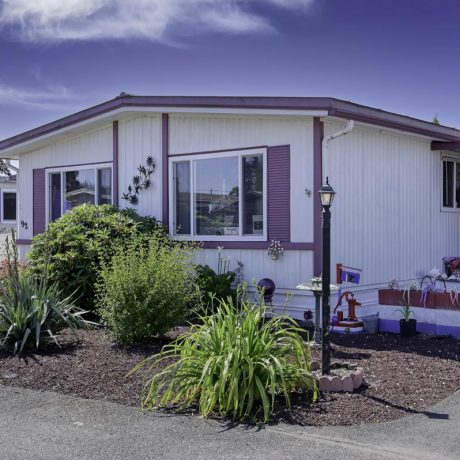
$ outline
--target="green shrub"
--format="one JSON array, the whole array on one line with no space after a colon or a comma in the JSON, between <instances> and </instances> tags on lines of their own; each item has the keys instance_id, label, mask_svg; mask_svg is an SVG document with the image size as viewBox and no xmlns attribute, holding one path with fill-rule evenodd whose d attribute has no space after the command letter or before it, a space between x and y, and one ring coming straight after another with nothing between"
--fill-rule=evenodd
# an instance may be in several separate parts
<instances>
[{"instance_id":1,"label":"green shrub","mask_svg":"<svg viewBox=\"0 0 460 460\"><path fill-rule=\"evenodd\" d=\"M38 280L29 273L20 270L20 266L17 259L17 252L14 242L12 252L7 239L7 250L8 256L6 273L1 281L0 298L0 341L3 345L13 347L14 353L34 347L38 349L52 340L59 345L56 335L63 329L68 327L75 333L77 328L87 327L89 323L81 317L85 312L74 305L71 298L63 296L56 285L47 286L45 279Z\"/></svg>"},{"instance_id":2,"label":"green shrub","mask_svg":"<svg viewBox=\"0 0 460 460\"><path fill-rule=\"evenodd\" d=\"M150 233L154 231L160 230L163 228L160 223L155 217L151 216L140 216L134 208L127 208L119 211L122 215L127 217L133 220L137 224L137 228L140 233Z\"/></svg>"},{"instance_id":3,"label":"green shrub","mask_svg":"<svg viewBox=\"0 0 460 460\"><path fill-rule=\"evenodd\" d=\"M229 271L219 274L207 265L197 265L195 268L197 275L197 283L201 291L203 303L210 306L211 300L210 293L216 300L225 300L229 297L235 300L236 298L236 290L232 286L236 276L235 272Z\"/></svg>"},{"instance_id":4,"label":"green shrub","mask_svg":"<svg viewBox=\"0 0 460 460\"><path fill-rule=\"evenodd\" d=\"M185 321L188 306L198 299L198 292L195 282L195 274L191 263L192 249L181 245L172 245L163 233L157 231L150 236L148 246L136 240L131 241L127 248L121 247L109 263L104 265L100 273L100 280L97 286L98 311L108 327L109 333L113 339L124 344L149 341L154 336L163 334Z\"/></svg>"},{"instance_id":5,"label":"green shrub","mask_svg":"<svg viewBox=\"0 0 460 460\"><path fill-rule=\"evenodd\" d=\"M67 297L76 292L78 305L88 310L94 310L94 286L97 280L98 272L102 264L110 260L117 246L134 238L142 231L148 232L157 225L153 218L142 218L136 215L133 210L119 212L115 207L107 205L100 206L82 205L73 209L54 222L50 223L47 230L43 233L34 237L31 251L29 255L32 271L37 277L46 271L49 283L56 283L59 288Z\"/></svg>"},{"instance_id":6,"label":"green shrub","mask_svg":"<svg viewBox=\"0 0 460 460\"><path fill-rule=\"evenodd\" d=\"M310 351L307 344L302 341L296 324L290 317L283 315L264 322L265 307L257 306L241 301L237 308L230 302L221 301L216 313L202 318L202 324L193 326L189 332L170 345L165 346L162 352L143 361L130 372L135 372L147 366L147 379L142 398L143 407L151 408L173 404L185 407L198 402L200 415L207 416L214 411L237 419L257 415L257 409L262 407L264 422L268 421L274 408L276 394L282 394L289 406L291 392L298 390L310 390L313 399L316 399L316 381L310 370ZM175 361L160 371L158 365L171 359Z\"/></svg>"}]
</instances>

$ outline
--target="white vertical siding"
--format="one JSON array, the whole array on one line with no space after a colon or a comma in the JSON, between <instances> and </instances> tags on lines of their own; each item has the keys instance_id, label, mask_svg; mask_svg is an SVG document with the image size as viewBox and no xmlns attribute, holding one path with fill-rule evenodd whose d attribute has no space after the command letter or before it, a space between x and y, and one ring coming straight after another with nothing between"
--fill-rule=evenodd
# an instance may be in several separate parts
<instances>
[{"instance_id":1,"label":"white vertical siding","mask_svg":"<svg viewBox=\"0 0 460 460\"><path fill-rule=\"evenodd\" d=\"M313 242L313 198L305 195L305 189L313 190L313 121L311 117L293 118L261 117L201 116L197 115L170 115L169 138L170 155L198 152L242 148L258 146L273 146L289 144L291 153L290 192L291 242ZM286 292L300 294L294 289L299 283L308 281L312 277L313 269L313 251L285 251L283 257L276 261L271 260L266 250L224 250L224 255L231 257L230 269L235 270L238 260L244 263L245 279L251 287L253 280L257 281L266 276L276 281L277 294L274 300L276 305L284 305ZM297 296L290 300L290 312L301 319L307 305L313 306L313 299ZM216 269L218 253L214 250L203 250L198 252L196 259L197 263L207 264Z\"/></svg>"},{"instance_id":2,"label":"white vertical siding","mask_svg":"<svg viewBox=\"0 0 460 460\"><path fill-rule=\"evenodd\" d=\"M243 249L245 250L224 249L221 256L230 258L230 270L235 270L237 267L237 262L240 261L244 264L244 271L245 279L251 287L254 280L257 282L262 278L267 277L273 279L280 290L295 290L296 285L307 280L307 276L311 276L313 255L312 251L285 251L283 256L279 259L275 261L270 258L265 250ZM215 270L217 270L218 255L217 250L211 249L201 249L196 252L196 262L202 264L208 265Z\"/></svg>"},{"instance_id":3,"label":"white vertical siding","mask_svg":"<svg viewBox=\"0 0 460 460\"><path fill-rule=\"evenodd\" d=\"M161 220L161 193L162 189L161 180L161 172L163 166L161 162L161 147L162 143L161 134L161 115L141 116L127 120L120 120L119 125L119 204L122 207L133 207L129 203L121 199L121 195L126 192L128 187L132 182L133 176L138 174L137 167L140 165L144 165L147 157L152 156L156 165L155 171L151 177L152 184L150 188L140 192L138 205L134 206L140 214L147 215L153 215Z\"/></svg>"},{"instance_id":4,"label":"white vertical siding","mask_svg":"<svg viewBox=\"0 0 460 460\"><path fill-rule=\"evenodd\" d=\"M342 263L363 269L363 284L386 283L392 279L407 280L436 266L442 269L442 257L449 255L460 255L458 232L460 228L460 214L440 212L442 184L440 154L430 150L430 140L406 134L395 133L370 127L357 126L352 133L331 141L328 150L324 155L324 171L337 193L332 210L332 267L337 263ZM344 124L325 123L325 133L329 134L342 128Z\"/></svg>"},{"instance_id":5,"label":"white vertical siding","mask_svg":"<svg viewBox=\"0 0 460 460\"><path fill-rule=\"evenodd\" d=\"M170 115L170 154L175 154L241 148L266 145L271 146L290 144L291 148L291 242L313 242L313 199L306 196L305 189L313 190L313 122L311 117L293 118L257 117L200 116L196 115Z\"/></svg>"},{"instance_id":6,"label":"white vertical siding","mask_svg":"<svg viewBox=\"0 0 460 460\"><path fill-rule=\"evenodd\" d=\"M313 251L285 251L283 256L278 261L273 261L267 254L266 250L230 250L224 249L221 256L230 258L230 270L236 270L238 260L244 264L244 280L248 283L248 288L252 290L254 283L265 277L271 278L276 283L276 290L273 304L283 309L289 294L289 302L288 311L295 317L302 319L304 311L308 308L314 309L314 296L307 296L304 291L295 290L298 284L308 281L312 276ZM196 263L207 265L217 271L218 252L213 249L197 250L195 258Z\"/></svg>"},{"instance_id":7,"label":"white vertical siding","mask_svg":"<svg viewBox=\"0 0 460 460\"><path fill-rule=\"evenodd\" d=\"M20 155L19 161L20 167L18 175L18 223L22 220L27 223L28 229L18 226L18 239L31 239L33 235L33 181L32 177L33 169L112 161L113 157L112 140L112 124L103 128L88 132L78 136L58 142L53 143L39 149Z\"/></svg>"}]
</instances>

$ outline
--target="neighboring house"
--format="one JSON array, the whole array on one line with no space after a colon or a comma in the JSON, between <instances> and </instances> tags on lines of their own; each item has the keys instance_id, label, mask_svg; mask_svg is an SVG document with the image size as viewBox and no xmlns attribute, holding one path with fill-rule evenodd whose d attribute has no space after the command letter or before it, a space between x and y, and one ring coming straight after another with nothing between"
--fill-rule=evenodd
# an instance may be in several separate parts
<instances>
[{"instance_id":1,"label":"neighboring house","mask_svg":"<svg viewBox=\"0 0 460 460\"><path fill-rule=\"evenodd\" d=\"M16 228L17 224L17 203L16 182L17 176L13 174L9 176L0 176L0 231L3 232L7 229L12 228Z\"/></svg>"},{"instance_id":2,"label":"neighboring house","mask_svg":"<svg viewBox=\"0 0 460 460\"><path fill-rule=\"evenodd\" d=\"M301 316L306 307L313 305L311 297L295 288L321 272L321 207L317 191L327 175L337 194L332 209L332 270L337 262L362 269L360 298L375 303L375 289L392 279L409 280L435 266L441 267L443 256L460 256L460 130L331 98L221 97L177 97L133 96L122 93L119 97L0 142L0 157L19 160L18 242L23 256L30 247L32 237L67 210L84 202L128 206L122 198L139 167L151 155L157 165L150 189L140 192L137 210L160 218L175 238L188 238L202 241L205 249L198 256L199 261L217 267L217 246L223 246L225 256L231 256L231 269L242 261L246 280L272 278L277 286L276 304L283 305L285 290L294 293L289 307L296 316ZM276 262L267 255L267 247L272 239L280 240L285 252ZM330 140L325 139L347 127L348 133Z\"/></svg>"}]
</instances>

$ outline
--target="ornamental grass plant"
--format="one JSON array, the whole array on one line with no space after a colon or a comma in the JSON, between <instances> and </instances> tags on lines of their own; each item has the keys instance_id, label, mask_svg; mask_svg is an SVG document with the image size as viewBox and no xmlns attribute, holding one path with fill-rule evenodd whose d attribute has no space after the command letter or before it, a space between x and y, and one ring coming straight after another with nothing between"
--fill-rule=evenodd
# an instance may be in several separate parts
<instances>
[{"instance_id":1,"label":"ornamental grass plant","mask_svg":"<svg viewBox=\"0 0 460 460\"><path fill-rule=\"evenodd\" d=\"M201 324L191 326L190 331L164 347L161 353L148 358L137 365L131 372L145 370L147 378L142 396L142 407L149 409L172 405L182 408L197 404L201 415L206 417L213 413L232 417L237 420L249 417L267 422L274 409L277 395L282 395L289 407L291 392L300 391L307 392L311 399L315 400L317 396L316 380L310 369L310 350L308 344L302 340L296 323L286 314L265 321L265 307L241 300L236 307L230 299L219 300L215 312L201 318ZM174 361L161 370L161 365Z\"/></svg>"},{"instance_id":2,"label":"ornamental grass plant","mask_svg":"<svg viewBox=\"0 0 460 460\"><path fill-rule=\"evenodd\" d=\"M52 340L59 346L57 335L61 330L68 327L75 333L77 328L85 328L90 324L81 316L86 312L75 306L71 296L64 296L56 284L48 285L45 273L39 280L30 273L20 268L17 250L13 234L12 241L6 240L6 248L7 256L5 272L1 280L0 291L0 343L13 349L14 353L33 348L41 348Z\"/></svg>"}]
</instances>

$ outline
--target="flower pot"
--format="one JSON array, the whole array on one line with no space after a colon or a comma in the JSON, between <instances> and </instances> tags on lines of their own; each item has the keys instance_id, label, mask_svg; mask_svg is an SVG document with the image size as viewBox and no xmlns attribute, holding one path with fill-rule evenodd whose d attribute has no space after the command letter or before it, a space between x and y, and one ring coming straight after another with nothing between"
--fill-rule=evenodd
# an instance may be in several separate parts
<instances>
[{"instance_id":1,"label":"flower pot","mask_svg":"<svg viewBox=\"0 0 460 460\"><path fill-rule=\"evenodd\" d=\"M411 319L408 321L401 319L400 322L400 332L401 336L407 337L411 337L416 335L416 319Z\"/></svg>"}]
</instances>

